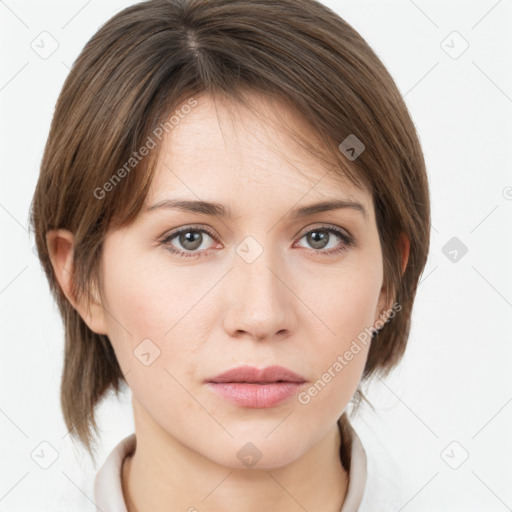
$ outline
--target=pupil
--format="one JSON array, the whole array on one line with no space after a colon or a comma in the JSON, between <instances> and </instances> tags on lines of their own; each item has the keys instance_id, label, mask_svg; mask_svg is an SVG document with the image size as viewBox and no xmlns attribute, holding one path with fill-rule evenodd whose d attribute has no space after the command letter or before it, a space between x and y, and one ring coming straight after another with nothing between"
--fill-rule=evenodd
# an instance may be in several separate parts
<instances>
[{"instance_id":1,"label":"pupil","mask_svg":"<svg viewBox=\"0 0 512 512\"><path fill-rule=\"evenodd\" d=\"M193 250L197 248L201 245L202 238L202 234L198 232L194 231L190 231L182 234L180 242L181 242L183 246L189 250Z\"/></svg>"},{"instance_id":2,"label":"pupil","mask_svg":"<svg viewBox=\"0 0 512 512\"><path fill-rule=\"evenodd\" d=\"M309 234L310 240L310 244L315 248L322 248L326 245L328 237L326 232L322 231L314 231Z\"/></svg>"}]
</instances>

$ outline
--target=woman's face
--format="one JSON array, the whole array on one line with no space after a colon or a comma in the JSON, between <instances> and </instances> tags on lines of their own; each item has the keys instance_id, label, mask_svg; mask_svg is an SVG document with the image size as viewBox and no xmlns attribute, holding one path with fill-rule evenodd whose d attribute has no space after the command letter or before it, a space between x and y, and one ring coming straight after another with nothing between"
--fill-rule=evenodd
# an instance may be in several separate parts
<instances>
[{"instance_id":1,"label":"woman's face","mask_svg":"<svg viewBox=\"0 0 512 512\"><path fill-rule=\"evenodd\" d=\"M202 96L195 107L177 124L164 141L157 170L143 210L133 224L106 236L102 258L104 326L132 392L136 426L166 435L211 460L230 467L247 465L241 455L262 456L259 467L278 467L297 459L333 428L359 384L369 348L369 337L359 336L371 328L388 305L384 303L382 256L371 196L347 183L287 138L281 124L286 121L314 141L315 135L296 112L282 104L269 105L260 97L257 104L274 122L263 122L244 109L238 111L238 123L233 124L227 112L234 105ZM244 364L259 369L278 364L301 377L303 383L209 384L215 376ZM220 205L212 215L209 208L150 207L162 201L201 201ZM314 204L341 200L361 205L315 211L299 211ZM261 377L268 382L286 377L275 374Z\"/></svg>"}]
</instances>

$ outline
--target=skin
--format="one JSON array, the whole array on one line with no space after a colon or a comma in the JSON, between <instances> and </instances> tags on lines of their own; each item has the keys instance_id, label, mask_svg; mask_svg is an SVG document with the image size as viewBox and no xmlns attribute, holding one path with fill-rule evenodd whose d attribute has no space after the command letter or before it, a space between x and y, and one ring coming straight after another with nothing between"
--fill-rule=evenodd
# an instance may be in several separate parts
<instances>
[{"instance_id":1,"label":"skin","mask_svg":"<svg viewBox=\"0 0 512 512\"><path fill-rule=\"evenodd\" d=\"M369 343L306 405L293 396L274 408L251 409L231 404L208 389L203 380L245 363L260 368L279 363L306 378L305 390L319 379L365 328L371 327L391 305L383 288L382 255L371 195L336 176L288 138L281 124L287 122L315 141L311 127L288 105L253 96L259 111L267 116L266 122L240 107L236 124L228 114L229 101L200 96L197 105L166 137L145 207L169 198L214 201L230 207L236 216L232 219L170 209L143 210L132 225L107 235L101 262L103 293L91 304L78 303L70 293L73 234L64 230L51 231L47 237L56 274L65 294L93 331L109 336L132 393L137 448L123 465L122 484L129 512L181 510L257 512L261 510L339 512L347 491L348 477L338 455L341 441L337 422L359 384L369 348ZM196 228L210 228L216 239L205 233L200 247L201 257L182 257L170 253L160 241L176 228L191 225ZM294 219L289 217L289 210L333 198L357 201L365 207L366 215L353 208L337 209ZM307 234L324 223L350 234L356 244L349 246L333 232L323 231L328 247L318 246ZM253 237L263 252L250 264L235 251L247 235ZM263 456L253 467L246 467L236 453L250 441ZM160 349L160 355L149 365L142 364L133 352L144 339L149 339L150 352ZM185 251L193 245L176 237L166 245ZM325 251L345 246L345 250L328 256Z\"/></svg>"}]
</instances>

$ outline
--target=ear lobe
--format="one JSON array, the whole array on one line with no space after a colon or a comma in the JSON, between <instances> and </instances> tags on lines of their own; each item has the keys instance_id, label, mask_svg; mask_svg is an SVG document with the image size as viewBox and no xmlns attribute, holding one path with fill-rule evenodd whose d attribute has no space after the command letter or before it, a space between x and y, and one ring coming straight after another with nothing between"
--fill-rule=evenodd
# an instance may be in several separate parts
<instances>
[{"instance_id":1,"label":"ear lobe","mask_svg":"<svg viewBox=\"0 0 512 512\"><path fill-rule=\"evenodd\" d=\"M73 263L74 247L74 235L68 230L62 229L50 230L46 235L47 245L52 266L58 283L64 294L72 306L80 315L92 331L98 334L106 334L106 326L104 310L95 288L94 289L95 300L88 302L83 296L79 302L73 293L74 267Z\"/></svg>"}]
</instances>

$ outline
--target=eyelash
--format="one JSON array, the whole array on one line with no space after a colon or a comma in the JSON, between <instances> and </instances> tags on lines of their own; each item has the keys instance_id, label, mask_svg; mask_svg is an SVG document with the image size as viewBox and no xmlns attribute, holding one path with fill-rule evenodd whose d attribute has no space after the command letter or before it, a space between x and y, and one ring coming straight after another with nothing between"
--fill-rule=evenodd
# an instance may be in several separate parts
<instances>
[{"instance_id":1,"label":"eyelash","mask_svg":"<svg viewBox=\"0 0 512 512\"><path fill-rule=\"evenodd\" d=\"M193 226L185 226L174 231L164 238L161 242L169 252L180 257L191 257L198 258L207 254L208 250L205 250L197 252L184 251L177 249L170 245L171 240L172 240L184 232L202 232L208 234L212 239L216 240L215 236L210 230ZM339 229L330 225L319 225L301 234L298 239L299 241L308 234L314 231L325 231L331 233L333 233L341 238L344 243L338 248L326 250L316 250L312 249L313 252L330 256L336 255L355 245L355 242L352 237Z\"/></svg>"}]
</instances>

